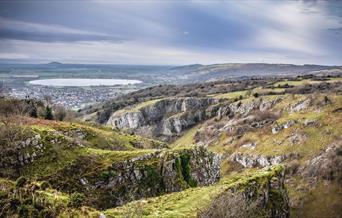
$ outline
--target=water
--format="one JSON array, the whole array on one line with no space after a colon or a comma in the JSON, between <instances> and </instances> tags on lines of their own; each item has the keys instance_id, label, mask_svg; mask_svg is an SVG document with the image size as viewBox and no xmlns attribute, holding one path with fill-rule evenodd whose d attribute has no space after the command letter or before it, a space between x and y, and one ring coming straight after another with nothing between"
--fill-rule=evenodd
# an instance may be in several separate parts
<instances>
[{"instance_id":1,"label":"water","mask_svg":"<svg viewBox=\"0 0 342 218\"><path fill-rule=\"evenodd\" d=\"M119 79L78 79L72 78L74 79L70 79L64 78L66 79L49 79L35 80L29 81L29 84L36 85L50 86L59 87L79 87L100 86L108 86L125 85L129 85L142 83L143 82L139 80Z\"/></svg>"}]
</instances>

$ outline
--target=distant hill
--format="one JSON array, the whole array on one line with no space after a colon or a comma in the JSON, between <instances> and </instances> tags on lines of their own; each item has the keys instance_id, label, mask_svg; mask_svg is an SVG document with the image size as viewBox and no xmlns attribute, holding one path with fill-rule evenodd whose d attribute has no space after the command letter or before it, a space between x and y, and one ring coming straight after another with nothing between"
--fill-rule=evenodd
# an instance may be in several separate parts
<instances>
[{"instance_id":1,"label":"distant hill","mask_svg":"<svg viewBox=\"0 0 342 218\"><path fill-rule=\"evenodd\" d=\"M52 62L48 63L48 65L62 65L62 63L58 62Z\"/></svg>"},{"instance_id":2,"label":"distant hill","mask_svg":"<svg viewBox=\"0 0 342 218\"><path fill-rule=\"evenodd\" d=\"M227 63L223 64L202 65L198 64L176 67L170 69L169 72L173 77L187 82L191 81L192 82L213 81L223 79L240 77L259 76L275 76L279 75L284 76L307 74L315 73L324 71L327 72L331 71L332 69L341 71L342 67L340 66L307 65L281 64L252 63L251 63Z\"/></svg>"}]
</instances>

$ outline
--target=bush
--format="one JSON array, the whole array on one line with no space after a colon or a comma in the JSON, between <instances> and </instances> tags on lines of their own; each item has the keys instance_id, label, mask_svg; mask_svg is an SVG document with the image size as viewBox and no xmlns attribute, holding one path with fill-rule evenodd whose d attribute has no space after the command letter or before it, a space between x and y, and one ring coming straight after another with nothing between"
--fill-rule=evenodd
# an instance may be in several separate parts
<instances>
[{"instance_id":1,"label":"bush","mask_svg":"<svg viewBox=\"0 0 342 218\"><path fill-rule=\"evenodd\" d=\"M47 106L46 106L45 110L44 119L51 120L53 120L53 116L51 107Z\"/></svg>"},{"instance_id":2,"label":"bush","mask_svg":"<svg viewBox=\"0 0 342 218\"><path fill-rule=\"evenodd\" d=\"M50 210L52 209L46 208L42 210L39 212L39 213L38 217L41 218L51 218L55 217L54 213Z\"/></svg>"},{"instance_id":3,"label":"bush","mask_svg":"<svg viewBox=\"0 0 342 218\"><path fill-rule=\"evenodd\" d=\"M63 121L65 118L67 114L66 110L65 109L62 105L58 105L54 107L54 118L59 121Z\"/></svg>"},{"instance_id":4,"label":"bush","mask_svg":"<svg viewBox=\"0 0 342 218\"><path fill-rule=\"evenodd\" d=\"M209 208L204 211L199 211L198 217L203 218L220 217L233 218L256 217L271 217L266 215L265 210L259 206L258 200L252 201L248 200L244 197L242 193L225 192L215 199Z\"/></svg>"},{"instance_id":5,"label":"bush","mask_svg":"<svg viewBox=\"0 0 342 218\"><path fill-rule=\"evenodd\" d=\"M19 216L22 217L30 217L29 211L30 211L29 207L25 205L22 205L19 209Z\"/></svg>"},{"instance_id":6,"label":"bush","mask_svg":"<svg viewBox=\"0 0 342 218\"><path fill-rule=\"evenodd\" d=\"M259 95L258 93L254 93L253 95L256 99L257 97L258 99Z\"/></svg>"},{"instance_id":7,"label":"bush","mask_svg":"<svg viewBox=\"0 0 342 218\"><path fill-rule=\"evenodd\" d=\"M27 180L25 177L19 177L16 181L16 187L22 187L26 184Z\"/></svg>"},{"instance_id":8,"label":"bush","mask_svg":"<svg viewBox=\"0 0 342 218\"><path fill-rule=\"evenodd\" d=\"M46 190L46 189L50 188L50 184L46 181L42 182L42 183L40 187L42 190Z\"/></svg>"},{"instance_id":9,"label":"bush","mask_svg":"<svg viewBox=\"0 0 342 218\"><path fill-rule=\"evenodd\" d=\"M82 206L82 205L85 200L85 196L84 194L75 192L76 193L74 193L70 196L70 200L69 201L68 206L74 207L78 207Z\"/></svg>"},{"instance_id":10,"label":"bush","mask_svg":"<svg viewBox=\"0 0 342 218\"><path fill-rule=\"evenodd\" d=\"M274 113L270 111L265 110L267 111L257 111L254 113L255 119L255 121L272 120L275 120L279 118L279 114Z\"/></svg>"}]
</instances>

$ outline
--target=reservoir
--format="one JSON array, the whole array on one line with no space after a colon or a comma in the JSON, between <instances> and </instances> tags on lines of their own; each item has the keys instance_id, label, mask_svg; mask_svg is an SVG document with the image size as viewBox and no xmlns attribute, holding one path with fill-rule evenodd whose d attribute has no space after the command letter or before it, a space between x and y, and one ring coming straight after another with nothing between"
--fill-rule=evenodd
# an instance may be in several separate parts
<instances>
[{"instance_id":1,"label":"reservoir","mask_svg":"<svg viewBox=\"0 0 342 218\"><path fill-rule=\"evenodd\" d=\"M138 84L143 82L138 80L118 79L69 79L65 78L63 79L49 79L35 80L29 81L29 84L36 85L48 86L63 87L79 87L98 86L108 86L123 85Z\"/></svg>"}]
</instances>

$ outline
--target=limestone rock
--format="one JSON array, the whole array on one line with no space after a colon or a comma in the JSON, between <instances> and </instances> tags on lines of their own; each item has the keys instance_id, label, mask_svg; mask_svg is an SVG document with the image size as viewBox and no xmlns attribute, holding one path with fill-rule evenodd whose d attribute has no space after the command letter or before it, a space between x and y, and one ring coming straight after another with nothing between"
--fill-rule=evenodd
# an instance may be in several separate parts
<instances>
[{"instance_id":1,"label":"limestone rock","mask_svg":"<svg viewBox=\"0 0 342 218\"><path fill-rule=\"evenodd\" d=\"M291 113L297 112L303 110L304 110L309 107L311 103L311 99L309 98L308 98L304 100L299 102L292 106L291 105L290 112Z\"/></svg>"},{"instance_id":2,"label":"limestone rock","mask_svg":"<svg viewBox=\"0 0 342 218\"><path fill-rule=\"evenodd\" d=\"M201 121L216 115L216 110L219 108L211 108L211 110L207 110L209 106L213 105L219 102L219 99L209 98L202 98L189 97L185 98L175 98L163 99L145 106L131 109L130 108L117 111L111 116L107 123L114 128L130 130L142 135L163 138L167 139L178 134L184 130L196 124Z\"/></svg>"},{"instance_id":3,"label":"limestone rock","mask_svg":"<svg viewBox=\"0 0 342 218\"><path fill-rule=\"evenodd\" d=\"M231 155L230 160L234 162L236 162L247 168L256 167L260 166L263 167L269 166L281 163L283 161L289 157L290 156L285 155L277 156L269 156L259 155L247 154L239 153L235 153Z\"/></svg>"}]
</instances>

